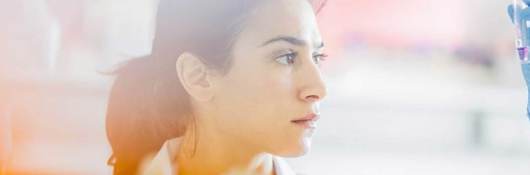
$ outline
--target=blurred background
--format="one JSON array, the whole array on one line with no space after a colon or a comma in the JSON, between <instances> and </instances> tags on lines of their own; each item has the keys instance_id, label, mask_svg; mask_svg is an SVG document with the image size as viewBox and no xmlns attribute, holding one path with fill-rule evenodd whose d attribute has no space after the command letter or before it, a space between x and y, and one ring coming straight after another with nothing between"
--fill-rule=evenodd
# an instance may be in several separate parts
<instances>
[{"instance_id":1,"label":"blurred background","mask_svg":"<svg viewBox=\"0 0 530 175\"><path fill-rule=\"evenodd\" d=\"M514 48L514 32L506 14L506 7L512 1L454 0L331 0L317 17L331 58L324 64L323 71L329 87L329 97L321 104L323 116L313 142L312 152L305 157L287 160L299 174L423 175L470 174L493 175L530 175L530 122L526 116L527 93ZM111 152L105 134L104 124L107 98L113 78L101 74L124 60L149 54L157 2L152 0L1 0L0 5L0 133L0 174L111 174L111 168L105 164Z\"/></svg>"}]
</instances>

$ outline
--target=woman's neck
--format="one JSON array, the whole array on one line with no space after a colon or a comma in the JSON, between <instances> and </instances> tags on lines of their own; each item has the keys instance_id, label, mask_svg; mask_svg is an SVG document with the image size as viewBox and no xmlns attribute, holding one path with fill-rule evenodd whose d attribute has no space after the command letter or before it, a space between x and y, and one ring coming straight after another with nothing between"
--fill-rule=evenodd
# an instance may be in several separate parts
<instances>
[{"instance_id":1,"label":"woman's neck","mask_svg":"<svg viewBox=\"0 0 530 175\"><path fill-rule=\"evenodd\" d=\"M172 151L177 153L175 162L178 166L178 175L187 175L191 174L196 175L230 174L229 172L238 172L242 171L246 173L251 172L258 175L269 175L273 174L273 163L272 156L269 154L257 151L258 149L236 140L221 136L217 131L203 129L198 132L191 130L193 132L186 132L178 151ZM243 173L235 173L239 175Z\"/></svg>"}]
</instances>

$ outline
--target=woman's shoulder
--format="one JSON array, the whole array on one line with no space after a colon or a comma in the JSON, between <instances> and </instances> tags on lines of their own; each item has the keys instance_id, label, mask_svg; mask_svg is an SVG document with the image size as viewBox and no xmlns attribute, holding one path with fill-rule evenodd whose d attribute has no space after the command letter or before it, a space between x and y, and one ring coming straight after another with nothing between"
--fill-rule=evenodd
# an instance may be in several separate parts
<instances>
[{"instance_id":1,"label":"woman's shoulder","mask_svg":"<svg viewBox=\"0 0 530 175\"><path fill-rule=\"evenodd\" d=\"M170 140L166 141L156 155L144 163L144 167L143 165L140 172L141 175L174 175L177 167L172 165L171 160L170 149L172 150L176 149L174 147L180 143L181 138L177 138ZM273 156L273 163L276 175L297 175L291 168L287 162L282 158L277 156Z\"/></svg>"}]
</instances>

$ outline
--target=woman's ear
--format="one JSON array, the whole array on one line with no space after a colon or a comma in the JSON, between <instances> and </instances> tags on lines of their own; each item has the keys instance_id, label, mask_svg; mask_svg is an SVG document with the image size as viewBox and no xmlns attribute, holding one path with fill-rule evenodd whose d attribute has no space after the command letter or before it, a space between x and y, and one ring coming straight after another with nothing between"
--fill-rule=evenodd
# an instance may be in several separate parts
<instances>
[{"instance_id":1,"label":"woman's ear","mask_svg":"<svg viewBox=\"0 0 530 175\"><path fill-rule=\"evenodd\" d=\"M211 85L211 78L206 65L196 56L190 53L186 52L179 56L176 62L176 70L179 79L181 83L184 88L193 99L200 101L210 101L213 97L213 89Z\"/></svg>"}]
</instances>

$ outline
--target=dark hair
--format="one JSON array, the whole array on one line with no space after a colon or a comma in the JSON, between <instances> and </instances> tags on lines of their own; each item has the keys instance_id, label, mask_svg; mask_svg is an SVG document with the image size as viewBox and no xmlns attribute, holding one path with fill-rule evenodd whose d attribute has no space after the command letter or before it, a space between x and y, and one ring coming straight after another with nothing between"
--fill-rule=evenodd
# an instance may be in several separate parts
<instances>
[{"instance_id":1,"label":"dark hair","mask_svg":"<svg viewBox=\"0 0 530 175\"><path fill-rule=\"evenodd\" d=\"M189 97L180 83L175 70L175 64L177 57L185 51L190 52L197 56L209 67L225 71L230 67L230 52L233 42L244 24L246 15L261 1L255 0L160 0L158 7L155 36L151 55L126 62L115 72L116 78L110 93L106 118L106 124L107 136L111 146L113 154L107 163L114 166L114 175L131 174L138 173L140 164L148 155L155 154L166 140L184 135L187 126L193 121L190 110Z\"/></svg>"}]
</instances>

